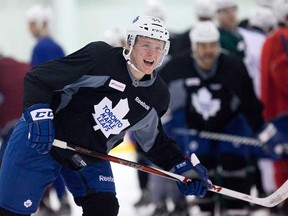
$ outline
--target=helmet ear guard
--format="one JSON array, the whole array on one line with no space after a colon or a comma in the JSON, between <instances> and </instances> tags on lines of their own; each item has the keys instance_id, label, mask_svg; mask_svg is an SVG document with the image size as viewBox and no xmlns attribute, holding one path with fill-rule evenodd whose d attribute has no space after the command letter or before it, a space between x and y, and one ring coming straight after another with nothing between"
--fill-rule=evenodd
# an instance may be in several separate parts
<instances>
[{"instance_id":1,"label":"helmet ear guard","mask_svg":"<svg viewBox=\"0 0 288 216\"><path fill-rule=\"evenodd\" d=\"M127 44L130 46L134 46L136 37L133 36L135 35L128 35L127 40Z\"/></svg>"},{"instance_id":2,"label":"helmet ear guard","mask_svg":"<svg viewBox=\"0 0 288 216\"><path fill-rule=\"evenodd\" d=\"M164 53L163 51L164 56L168 54L170 47L170 41L167 41L165 44L164 49Z\"/></svg>"}]
</instances>

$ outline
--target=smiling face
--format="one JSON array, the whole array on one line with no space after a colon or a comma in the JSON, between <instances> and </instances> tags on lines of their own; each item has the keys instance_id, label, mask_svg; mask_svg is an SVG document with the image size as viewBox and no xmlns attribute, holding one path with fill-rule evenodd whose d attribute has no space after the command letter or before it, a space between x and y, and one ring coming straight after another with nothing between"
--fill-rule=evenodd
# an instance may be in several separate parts
<instances>
[{"instance_id":1,"label":"smiling face","mask_svg":"<svg viewBox=\"0 0 288 216\"><path fill-rule=\"evenodd\" d=\"M153 39L146 37L141 36L137 36L137 38L130 57L131 61L134 65L139 71L136 71L133 67L129 66L131 71L135 77L136 78L140 80L144 75L148 75L152 74L152 73L161 60L164 54L164 48L165 42L159 40Z\"/></svg>"}]
</instances>

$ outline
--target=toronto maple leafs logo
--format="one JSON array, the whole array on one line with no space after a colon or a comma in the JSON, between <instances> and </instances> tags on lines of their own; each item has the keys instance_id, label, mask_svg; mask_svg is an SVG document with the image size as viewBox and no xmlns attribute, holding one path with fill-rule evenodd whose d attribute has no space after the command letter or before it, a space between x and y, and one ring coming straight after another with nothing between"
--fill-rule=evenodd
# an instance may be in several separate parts
<instances>
[{"instance_id":1,"label":"toronto maple leafs logo","mask_svg":"<svg viewBox=\"0 0 288 216\"><path fill-rule=\"evenodd\" d=\"M197 113L201 114L202 115L204 120L208 120L211 117L216 115L216 114L220 109L220 100L218 99L213 99L211 94L212 93L208 91L207 88L203 87L204 88L199 89L197 93L196 94L192 94L191 98L192 102L192 104L194 107Z\"/></svg>"},{"instance_id":2,"label":"toronto maple leafs logo","mask_svg":"<svg viewBox=\"0 0 288 216\"><path fill-rule=\"evenodd\" d=\"M92 113L94 119L96 123L97 124L93 127L95 131L100 129L107 139L111 134L118 134L124 129L130 125L129 121L122 118L128 113L129 109L128 100L126 99L121 99L118 103L113 109L112 105L112 101L105 97L98 105L94 105L94 109L95 113Z\"/></svg>"}]
</instances>

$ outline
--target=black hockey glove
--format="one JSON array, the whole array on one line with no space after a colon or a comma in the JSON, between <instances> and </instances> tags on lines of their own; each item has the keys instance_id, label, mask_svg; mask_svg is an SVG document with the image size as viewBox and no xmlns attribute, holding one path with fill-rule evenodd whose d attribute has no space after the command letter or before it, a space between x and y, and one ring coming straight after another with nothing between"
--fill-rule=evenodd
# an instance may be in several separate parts
<instances>
[{"instance_id":1,"label":"black hockey glove","mask_svg":"<svg viewBox=\"0 0 288 216\"><path fill-rule=\"evenodd\" d=\"M45 154L49 152L51 150L52 144L54 140L55 135L53 121L53 113L49 105L47 104L36 104L26 109L24 113L23 114L24 118L29 126L28 141L28 143L27 141L29 147L37 149L37 151L41 154Z\"/></svg>"}]
</instances>

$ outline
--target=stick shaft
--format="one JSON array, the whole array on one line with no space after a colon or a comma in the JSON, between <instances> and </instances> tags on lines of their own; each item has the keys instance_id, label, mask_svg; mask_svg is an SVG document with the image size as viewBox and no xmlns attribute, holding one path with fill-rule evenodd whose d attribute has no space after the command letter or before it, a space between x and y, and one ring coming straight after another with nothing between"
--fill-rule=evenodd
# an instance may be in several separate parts
<instances>
[{"instance_id":1,"label":"stick shaft","mask_svg":"<svg viewBox=\"0 0 288 216\"><path fill-rule=\"evenodd\" d=\"M70 144L69 145L65 142L59 140L55 140L53 145L57 147L74 151L79 153L109 161L130 167L152 174L167 178L176 181L180 181L184 183L190 182L192 180L186 177L170 172L159 169L154 167L146 166L133 162L116 157L109 155L104 154L77 146ZM266 207L273 207L277 205L283 201L288 197L288 179L279 189L269 196L264 198L253 197L253 196L232 190L219 186L215 185L208 191L228 196L248 202L260 205Z\"/></svg>"},{"instance_id":2,"label":"stick shaft","mask_svg":"<svg viewBox=\"0 0 288 216\"><path fill-rule=\"evenodd\" d=\"M163 177L176 181L181 181L185 183L192 180L183 176L179 175L150 166L141 165L141 164L130 161L124 159L109 155L90 150L71 144L68 145L67 143L59 140L55 140L53 144L53 145L58 147L67 149L93 157L95 157L104 160L116 163L133 168L137 169L141 171L149 173Z\"/></svg>"},{"instance_id":3,"label":"stick shaft","mask_svg":"<svg viewBox=\"0 0 288 216\"><path fill-rule=\"evenodd\" d=\"M177 127L174 131L176 134L185 136L190 135L198 136L201 138L213 140L231 142L255 146L261 146L263 145L258 139L242 136L227 134L223 133L219 133L207 131L200 131L192 129L178 128Z\"/></svg>"}]
</instances>

